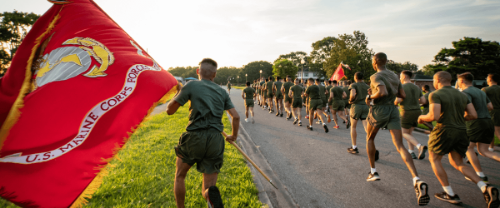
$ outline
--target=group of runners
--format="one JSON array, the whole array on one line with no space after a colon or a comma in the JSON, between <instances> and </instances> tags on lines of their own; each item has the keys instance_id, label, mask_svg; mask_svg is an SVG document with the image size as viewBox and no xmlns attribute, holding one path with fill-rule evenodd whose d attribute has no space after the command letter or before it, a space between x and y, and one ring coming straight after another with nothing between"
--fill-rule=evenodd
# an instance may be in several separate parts
<instances>
[{"instance_id":1,"label":"group of runners","mask_svg":"<svg viewBox=\"0 0 500 208\"><path fill-rule=\"evenodd\" d=\"M354 76L354 83L348 85L347 90L343 89L337 81L326 81L324 86L317 80L309 79L304 83L297 79L292 81L288 76L284 84L278 76L276 80L262 79L252 85L248 81L241 97L245 100L246 122L255 122L253 108L255 103L271 113L276 112L276 116L283 116L286 111L286 119L294 118L293 124L301 125L301 107L306 106L307 129L312 130L313 120L316 116L326 132L329 132L325 120L330 123L331 117L326 108L328 107L335 123L334 128L339 128L338 115L346 124L346 128L352 126L351 131L352 146L347 149L349 153L355 154L359 153L356 143L357 134L356 129L357 122L361 121L367 134L366 146L370 169L367 181L379 181L380 177L375 168L375 161L379 159L375 144L375 137L380 129L389 129L395 146L413 177L413 184L418 204L422 206L428 204L430 200L427 183L420 179L412 159L424 159L428 149L430 163L435 174L443 188L444 192L436 193L435 197L441 200L456 204L460 203L460 197L452 191L446 173L441 162L443 156L448 155L451 165L462 173L466 179L474 182L482 193L489 208L500 206L498 189L488 184L488 180L482 170L474 148L483 156L500 162L500 155L489 147L495 134L500 137L500 78L498 74L490 74L487 79L488 87L480 90L472 86L473 75L468 72L457 76L457 89L451 86L452 77L450 73L443 71L436 73L433 78L433 86L437 91L430 92L430 87L424 87L425 96L421 89L410 81L411 72L405 71L401 73L400 78L393 72L386 69L387 55L383 53L376 53L372 60L373 67L377 72L370 77L370 85L365 84L363 74L358 72ZM223 207L220 193L216 185L217 177L223 162L224 144L222 118L225 109L231 117L232 125L232 133L226 137L226 141L235 141L238 134L240 117L236 111L227 92L213 81L216 75L217 63L211 59L203 59L197 72L201 80L188 82L184 87L178 86L181 90L168 104L166 112L170 115L175 113L179 107L190 101L190 109L189 122L185 132L180 136L179 143L175 148L177 157L174 190L177 206L184 207L186 174L193 165L197 163L197 170L203 174L202 195L207 201L209 207ZM430 127L428 146L420 144L412 135L413 130L420 123ZM463 159L467 156L473 168L464 164ZM409 150L403 144L403 137L408 141ZM421 112L420 105L424 106L424 113ZM436 126L432 126L432 121L437 121Z\"/></svg>"}]
</instances>

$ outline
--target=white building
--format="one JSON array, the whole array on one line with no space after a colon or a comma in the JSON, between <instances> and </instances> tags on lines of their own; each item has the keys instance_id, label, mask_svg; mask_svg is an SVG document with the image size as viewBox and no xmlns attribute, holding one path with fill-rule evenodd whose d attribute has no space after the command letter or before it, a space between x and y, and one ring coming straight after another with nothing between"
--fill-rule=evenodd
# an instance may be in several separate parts
<instances>
[{"instance_id":1,"label":"white building","mask_svg":"<svg viewBox=\"0 0 500 208\"><path fill-rule=\"evenodd\" d=\"M303 70L299 69L296 75L296 76L298 79L302 79L303 78L305 80L310 78L317 79L318 77L317 73L309 71L309 70L304 69L303 73L303 77L302 75L302 71Z\"/></svg>"}]
</instances>

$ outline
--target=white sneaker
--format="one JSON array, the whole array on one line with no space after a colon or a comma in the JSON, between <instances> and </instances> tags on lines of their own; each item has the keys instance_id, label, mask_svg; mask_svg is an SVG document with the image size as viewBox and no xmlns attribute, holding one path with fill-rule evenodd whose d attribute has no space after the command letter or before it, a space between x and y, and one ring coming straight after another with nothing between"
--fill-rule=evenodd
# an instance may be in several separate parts
<instances>
[{"instance_id":1,"label":"white sneaker","mask_svg":"<svg viewBox=\"0 0 500 208\"><path fill-rule=\"evenodd\" d=\"M248 122L248 118L245 118L245 122Z\"/></svg>"},{"instance_id":2,"label":"white sneaker","mask_svg":"<svg viewBox=\"0 0 500 208\"><path fill-rule=\"evenodd\" d=\"M494 152L494 148L489 148L487 149L491 152Z\"/></svg>"}]
</instances>

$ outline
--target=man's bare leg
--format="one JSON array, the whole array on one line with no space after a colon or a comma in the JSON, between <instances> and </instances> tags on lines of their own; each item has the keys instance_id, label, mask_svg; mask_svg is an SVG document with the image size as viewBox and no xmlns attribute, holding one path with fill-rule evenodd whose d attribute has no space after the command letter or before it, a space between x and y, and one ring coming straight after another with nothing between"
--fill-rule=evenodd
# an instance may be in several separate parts
<instances>
[{"instance_id":1,"label":"man's bare leg","mask_svg":"<svg viewBox=\"0 0 500 208\"><path fill-rule=\"evenodd\" d=\"M357 140L357 133L356 128L358 120L351 118L351 128L350 130L352 143L353 149L357 144L356 145Z\"/></svg>"},{"instance_id":2,"label":"man's bare leg","mask_svg":"<svg viewBox=\"0 0 500 208\"><path fill-rule=\"evenodd\" d=\"M183 163L181 158L177 157L176 162L176 171L174 185L174 194L177 206L177 207L182 208L184 208L185 196L186 191L185 188L185 180L187 173L192 166L190 166L186 163Z\"/></svg>"},{"instance_id":3,"label":"man's bare leg","mask_svg":"<svg viewBox=\"0 0 500 208\"><path fill-rule=\"evenodd\" d=\"M323 124L325 124L324 120L321 114L323 114L320 112L325 112L321 109L318 109L315 111L319 119L322 123Z\"/></svg>"},{"instance_id":4,"label":"man's bare leg","mask_svg":"<svg viewBox=\"0 0 500 208\"><path fill-rule=\"evenodd\" d=\"M214 173L210 174L203 173L202 191L202 195L206 201L208 197L208 188L212 186L216 186L217 179L218 175L218 173Z\"/></svg>"},{"instance_id":5,"label":"man's bare leg","mask_svg":"<svg viewBox=\"0 0 500 208\"><path fill-rule=\"evenodd\" d=\"M335 126L340 126L338 125L337 110L335 110L331 109L332 116L335 124Z\"/></svg>"},{"instance_id":6,"label":"man's bare leg","mask_svg":"<svg viewBox=\"0 0 500 208\"><path fill-rule=\"evenodd\" d=\"M367 129L367 140L366 145L367 153L370 165L371 168L375 168L375 158L376 148L374 142L374 140L379 130L380 129L373 126L371 126L368 122Z\"/></svg>"},{"instance_id":7,"label":"man's bare leg","mask_svg":"<svg viewBox=\"0 0 500 208\"><path fill-rule=\"evenodd\" d=\"M397 150L400 154L407 167L412 175L413 178L418 176L418 174L414 165L412 157L404 146L402 142L402 131L398 129L391 129L390 132L393 139L393 142Z\"/></svg>"},{"instance_id":8,"label":"man's bare leg","mask_svg":"<svg viewBox=\"0 0 500 208\"><path fill-rule=\"evenodd\" d=\"M339 114L340 119L341 118L346 122L348 122L348 120L343 111L340 111Z\"/></svg>"},{"instance_id":9,"label":"man's bare leg","mask_svg":"<svg viewBox=\"0 0 500 208\"><path fill-rule=\"evenodd\" d=\"M495 133L496 137L500 139L500 126L496 126L494 127L495 129ZM495 139L493 139L489 146L489 150L492 151L494 150L494 145Z\"/></svg>"},{"instance_id":10,"label":"man's bare leg","mask_svg":"<svg viewBox=\"0 0 500 208\"><path fill-rule=\"evenodd\" d=\"M476 143L472 142L470 142L470 144L466 153L467 157L475 171L478 172L482 172L482 168L481 168L479 160L475 152L474 147L476 147Z\"/></svg>"},{"instance_id":11,"label":"man's bare leg","mask_svg":"<svg viewBox=\"0 0 500 208\"><path fill-rule=\"evenodd\" d=\"M477 184L479 182L483 180L476 174L472 168L468 166L463 163L463 159L461 155L454 151L453 151L448 154L450 164L456 169L460 171L463 175L468 177L469 178L475 183Z\"/></svg>"},{"instance_id":12,"label":"man's bare leg","mask_svg":"<svg viewBox=\"0 0 500 208\"><path fill-rule=\"evenodd\" d=\"M477 149L479 153L480 154L485 157L495 160L498 162L500 162L500 154L498 152L494 152L488 151L489 144L479 143L477 143Z\"/></svg>"},{"instance_id":13,"label":"man's bare leg","mask_svg":"<svg viewBox=\"0 0 500 208\"><path fill-rule=\"evenodd\" d=\"M248 113L249 107L245 106L245 114L247 120L248 118Z\"/></svg>"},{"instance_id":14,"label":"man's bare leg","mask_svg":"<svg viewBox=\"0 0 500 208\"><path fill-rule=\"evenodd\" d=\"M415 157L418 159L424 159L426 153L421 151L427 151L425 145L421 145L412 134L414 127L409 128L411 129L402 128L403 135L403 139L404 137L406 141L407 139L408 147L409 151L413 152L414 151L414 147L416 146L418 150L418 156Z\"/></svg>"}]
</instances>

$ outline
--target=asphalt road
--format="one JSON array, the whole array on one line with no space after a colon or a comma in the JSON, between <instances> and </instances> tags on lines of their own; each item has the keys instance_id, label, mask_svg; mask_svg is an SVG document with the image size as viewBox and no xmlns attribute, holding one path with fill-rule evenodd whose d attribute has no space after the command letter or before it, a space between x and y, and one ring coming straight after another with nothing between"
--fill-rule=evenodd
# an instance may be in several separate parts
<instances>
[{"instance_id":1,"label":"asphalt road","mask_svg":"<svg viewBox=\"0 0 500 208\"><path fill-rule=\"evenodd\" d=\"M358 124L358 144L359 154L354 155L347 152L347 148L351 145L350 134L343 124L340 129L333 129L334 122L327 124L330 130L327 134L319 124L313 124L314 132L306 129L307 121L303 119L303 126L292 125L292 120L288 121L283 117L277 117L256 105L255 110L255 124L245 123L244 104L240 90L233 88L230 95L232 101L241 117L241 123L255 144L260 150L283 185L286 186L291 196L300 207L418 207L413 187L411 175L393 144L389 131L381 130L376 137L375 144L380 153L380 158L376 165L377 170L382 180L375 182L367 182L366 179L370 169L366 151L365 133L362 126ZM454 192L459 195L463 203L459 206L468 207L486 207L482 194L476 184L464 179L463 175L449 164L447 156L444 156L443 162ZM443 190L432 170L427 154L426 159L414 161L420 177L429 184L429 193L431 200L427 207L457 207L437 199L433 195ZM499 188L500 180L500 164L484 157L479 157L484 173L488 176L490 183ZM428 136L420 133L413 133L417 140L423 144L427 144ZM273 207L286 207L279 204L273 203ZM304 109L301 115L305 115Z\"/></svg>"}]
</instances>

